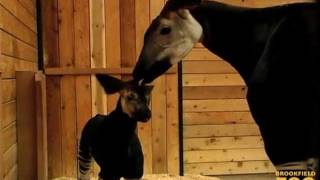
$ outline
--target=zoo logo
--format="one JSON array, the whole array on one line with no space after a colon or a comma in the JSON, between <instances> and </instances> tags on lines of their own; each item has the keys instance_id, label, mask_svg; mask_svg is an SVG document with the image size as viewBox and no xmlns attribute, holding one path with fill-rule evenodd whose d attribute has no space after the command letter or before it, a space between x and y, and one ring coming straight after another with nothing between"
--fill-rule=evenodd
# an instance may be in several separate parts
<instances>
[{"instance_id":1,"label":"zoo logo","mask_svg":"<svg viewBox=\"0 0 320 180\"><path fill-rule=\"evenodd\" d=\"M277 171L276 173L277 179L275 180L315 180L316 172L314 171Z\"/></svg>"}]
</instances>

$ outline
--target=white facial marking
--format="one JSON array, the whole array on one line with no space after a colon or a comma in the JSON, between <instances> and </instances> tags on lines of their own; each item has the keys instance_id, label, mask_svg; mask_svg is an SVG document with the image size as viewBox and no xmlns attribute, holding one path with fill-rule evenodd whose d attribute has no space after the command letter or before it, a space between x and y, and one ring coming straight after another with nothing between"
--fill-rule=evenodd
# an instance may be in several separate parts
<instances>
[{"instance_id":1,"label":"white facial marking","mask_svg":"<svg viewBox=\"0 0 320 180\"><path fill-rule=\"evenodd\" d=\"M166 35L154 34L159 37L154 38L153 45L154 49L147 52L148 56L156 59L157 60L162 60L169 56L171 64L175 64L182 60L192 49L196 43L200 41L203 31L202 27L199 23L191 14L188 10L184 9L178 11L176 16L172 19L168 19L164 18L160 20L160 26L158 32L164 27L171 27L171 34Z\"/></svg>"}]
</instances>

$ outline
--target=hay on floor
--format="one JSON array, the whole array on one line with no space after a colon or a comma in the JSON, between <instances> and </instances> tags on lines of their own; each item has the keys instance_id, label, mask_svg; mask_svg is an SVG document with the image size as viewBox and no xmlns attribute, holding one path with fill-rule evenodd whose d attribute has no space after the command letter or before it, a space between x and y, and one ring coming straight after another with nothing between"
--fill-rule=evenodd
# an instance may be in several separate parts
<instances>
[{"instance_id":1,"label":"hay on floor","mask_svg":"<svg viewBox=\"0 0 320 180\"><path fill-rule=\"evenodd\" d=\"M151 175L146 175L141 179L144 180L221 180L218 178L205 176L197 175L188 175L188 174L184 176L180 176L164 174L153 174ZM75 180L77 179L69 178L58 178L56 179L53 180ZM90 180L98 180L94 178L93 178Z\"/></svg>"}]
</instances>

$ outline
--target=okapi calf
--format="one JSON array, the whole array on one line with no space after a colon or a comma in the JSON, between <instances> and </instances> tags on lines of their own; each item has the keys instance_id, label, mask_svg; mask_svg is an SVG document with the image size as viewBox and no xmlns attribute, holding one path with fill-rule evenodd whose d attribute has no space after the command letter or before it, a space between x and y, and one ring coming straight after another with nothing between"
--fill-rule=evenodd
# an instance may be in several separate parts
<instances>
[{"instance_id":1,"label":"okapi calf","mask_svg":"<svg viewBox=\"0 0 320 180\"><path fill-rule=\"evenodd\" d=\"M89 179L89 172L93 159L97 162L101 169L98 177L102 180L117 180L121 178L132 179L140 179L143 174L143 166L144 160L141 145L137 135L135 131L137 126L137 122L147 122L151 116L151 112L149 108L150 94L153 88L152 86L139 85L133 82L124 82L122 81L107 75L97 75L97 78L107 94L119 93L120 97L118 101L116 109L107 116L102 115L98 115L87 122L82 132L79 150L79 163L80 179L85 180Z\"/></svg>"}]
</instances>

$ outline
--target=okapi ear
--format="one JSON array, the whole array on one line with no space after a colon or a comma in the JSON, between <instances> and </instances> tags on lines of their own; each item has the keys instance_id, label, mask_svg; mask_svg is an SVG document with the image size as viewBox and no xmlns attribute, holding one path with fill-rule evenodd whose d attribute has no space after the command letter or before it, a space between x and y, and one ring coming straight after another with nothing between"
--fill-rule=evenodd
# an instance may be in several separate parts
<instances>
[{"instance_id":1,"label":"okapi ear","mask_svg":"<svg viewBox=\"0 0 320 180\"><path fill-rule=\"evenodd\" d=\"M113 94L118 92L124 88L125 87L125 83L122 81L118 79L108 75L102 74L97 74L96 77L99 82L102 86L107 94Z\"/></svg>"}]
</instances>

